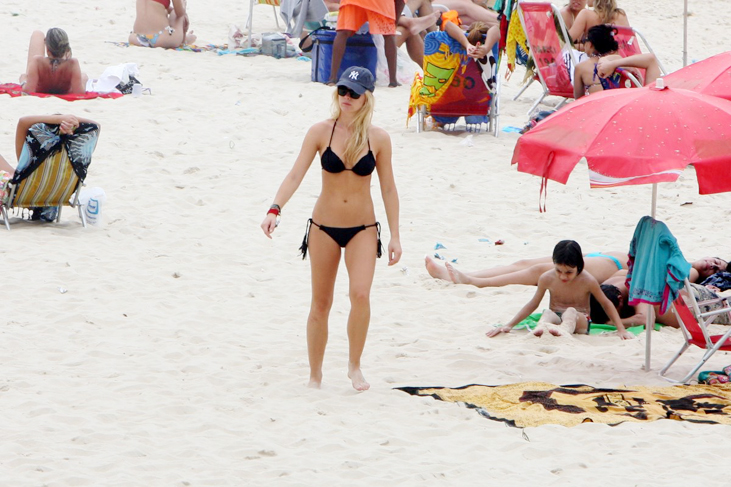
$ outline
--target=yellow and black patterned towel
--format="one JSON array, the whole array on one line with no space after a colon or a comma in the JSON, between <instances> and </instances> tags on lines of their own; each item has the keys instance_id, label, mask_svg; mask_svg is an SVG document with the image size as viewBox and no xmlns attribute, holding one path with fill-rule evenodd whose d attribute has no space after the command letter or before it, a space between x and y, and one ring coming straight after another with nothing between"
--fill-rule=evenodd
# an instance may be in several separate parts
<instances>
[{"instance_id":1,"label":"yellow and black patterned towel","mask_svg":"<svg viewBox=\"0 0 731 487\"><path fill-rule=\"evenodd\" d=\"M597 388L586 385L559 385L537 382L525 382L500 386L470 385L457 388L429 387L402 387L396 388L413 395L430 396L443 401L462 403L468 407L476 409L482 416L518 427L530 427L548 424L571 426L586 422L594 422L615 425L626 421L643 422L661 419L670 419L713 424L731 424L731 384L711 385L685 385L661 387L643 386L617 389Z\"/></svg>"}]
</instances>

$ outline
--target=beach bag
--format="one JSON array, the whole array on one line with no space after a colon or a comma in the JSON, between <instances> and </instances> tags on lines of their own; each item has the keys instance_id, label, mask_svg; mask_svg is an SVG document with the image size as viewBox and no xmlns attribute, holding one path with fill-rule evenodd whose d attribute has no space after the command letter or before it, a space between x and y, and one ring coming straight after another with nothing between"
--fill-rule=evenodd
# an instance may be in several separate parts
<instances>
[{"instance_id":1,"label":"beach bag","mask_svg":"<svg viewBox=\"0 0 731 487\"><path fill-rule=\"evenodd\" d=\"M315 82L327 83L330 78L332 55L332 45L336 34L335 30L326 27L322 27L317 29L304 38L300 44L301 50L304 41L308 38L312 39L311 54L312 61L311 80ZM342 61L336 79L346 70L354 66L366 67L377 79L377 62L378 56L376 47L370 34L356 34L348 39Z\"/></svg>"},{"instance_id":2,"label":"beach bag","mask_svg":"<svg viewBox=\"0 0 731 487\"><path fill-rule=\"evenodd\" d=\"M120 82L115 88L123 94L129 94L133 93L134 86L135 84L142 85L142 84L135 76L129 75L129 81L125 83L126 82Z\"/></svg>"}]
</instances>

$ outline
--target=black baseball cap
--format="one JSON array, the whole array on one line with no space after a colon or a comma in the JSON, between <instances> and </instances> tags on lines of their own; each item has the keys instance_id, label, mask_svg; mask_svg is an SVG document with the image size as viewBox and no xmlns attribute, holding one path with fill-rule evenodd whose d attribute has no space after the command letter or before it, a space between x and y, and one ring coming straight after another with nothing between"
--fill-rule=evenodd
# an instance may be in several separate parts
<instances>
[{"instance_id":1,"label":"black baseball cap","mask_svg":"<svg viewBox=\"0 0 731 487\"><path fill-rule=\"evenodd\" d=\"M366 90L372 92L374 91L375 86L373 74L366 68L357 66L354 66L346 69L342 74L336 86L344 86L350 89L361 96Z\"/></svg>"}]
</instances>

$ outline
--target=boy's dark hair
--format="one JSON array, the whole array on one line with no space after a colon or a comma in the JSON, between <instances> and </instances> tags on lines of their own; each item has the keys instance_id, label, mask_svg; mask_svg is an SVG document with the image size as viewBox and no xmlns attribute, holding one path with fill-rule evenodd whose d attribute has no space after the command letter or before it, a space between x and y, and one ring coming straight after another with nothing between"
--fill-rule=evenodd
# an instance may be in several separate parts
<instances>
[{"instance_id":1,"label":"boy's dark hair","mask_svg":"<svg viewBox=\"0 0 731 487\"><path fill-rule=\"evenodd\" d=\"M606 312L598 301L591 294L590 299L590 316L592 323L605 324L610 321ZM619 306L621 294L619 289L613 285L604 284L599 287L608 299L609 299L616 308Z\"/></svg>"},{"instance_id":2,"label":"boy's dark hair","mask_svg":"<svg viewBox=\"0 0 731 487\"><path fill-rule=\"evenodd\" d=\"M726 261L728 262L726 270L726 272L731 272L731 261Z\"/></svg>"},{"instance_id":3,"label":"boy's dark hair","mask_svg":"<svg viewBox=\"0 0 731 487\"><path fill-rule=\"evenodd\" d=\"M563 240L556 244L552 257L554 264L566 265L577 269L577 275L583 271L584 265L584 261L581 249L578 243L572 240Z\"/></svg>"},{"instance_id":4,"label":"boy's dark hair","mask_svg":"<svg viewBox=\"0 0 731 487\"><path fill-rule=\"evenodd\" d=\"M617 32L617 29L607 24L601 24L588 29L587 38L592 44L598 53L602 55L618 50L619 46L614 37Z\"/></svg>"}]
</instances>

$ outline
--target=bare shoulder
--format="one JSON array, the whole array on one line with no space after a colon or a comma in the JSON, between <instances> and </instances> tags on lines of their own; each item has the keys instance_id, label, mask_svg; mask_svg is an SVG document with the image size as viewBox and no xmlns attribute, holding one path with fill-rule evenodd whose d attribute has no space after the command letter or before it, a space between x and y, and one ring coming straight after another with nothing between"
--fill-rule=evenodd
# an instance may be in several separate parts
<instances>
[{"instance_id":1,"label":"bare shoulder","mask_svg":"<svg viewBox=\"0 0 731 487\"><path fill-rule=\"evenodd\" d=\"M587 285L597 284L598 286L598 282L596 278L591 274L588 272L584 271L577 275L575 279L580 282L584 283Z\"/></svg>"},{"instance_id":2,"label":"bare shoulder","mask_svg":"<svg viewBox=\"0 0 731 487\"><path fill-rule=\"evenodd\" d=\"M556 278L556 273L554 269L550 269L545 272L539 277L538 282L538 286L542 285L545 287L549 286L551 283L555 282Z\"/></svg>"},{"instance_id":3,"label":"bare shoulder","mask_svg":"<svg viewBox=\"0 0 731 487\"><path fill-rule=\"evenodd\" d=\"M334 120L330 119L327 119L322 121L318 122L311 126L307 133L307 137L316 137L317 139L327 136L328 138L333 129Z\"/></svg>"},{"instance_id":4,"label":"bare shoulder","mask_svg":"<svg viewBox=\"0 0 731 487\"><path fill-rule=\"evenodd\" d=\"M369 137L373 143L378 145L383 146L383 144L390 146L391 142L390 136L387 131L382 128L375 126L371 126L369 130Z\"/></svg>"}]
</instances>

